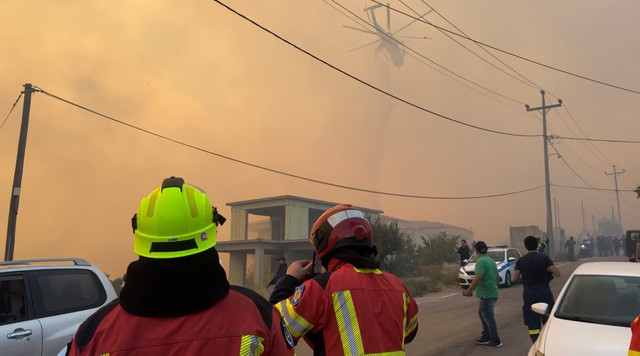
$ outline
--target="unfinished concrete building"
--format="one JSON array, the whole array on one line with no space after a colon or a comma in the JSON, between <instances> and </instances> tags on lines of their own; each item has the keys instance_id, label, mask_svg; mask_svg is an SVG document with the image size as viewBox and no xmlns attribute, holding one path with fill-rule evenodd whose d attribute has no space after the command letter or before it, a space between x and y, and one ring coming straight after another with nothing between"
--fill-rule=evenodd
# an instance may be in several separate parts
<instances>
[{"instance_id":1,"label":"unfinished concrete building","mask_svg":"<svg viewBox=\"0 0 640 356\"><path fill-rule=\"evenodd\" d=\"M309 241L310 229L323 212L338 203L323 201L287 195L228 203L227 206L231 207L230 230L230 241L220 241L215 245L219 253L229 253L229 266L226 266L230 283L252 287L264 286L278 266L274 257L285 256L288 262L300 259L313 259L313 249ZM375 219L382 211L358 207L370 218Z\"/></svg>"}]
</instances>

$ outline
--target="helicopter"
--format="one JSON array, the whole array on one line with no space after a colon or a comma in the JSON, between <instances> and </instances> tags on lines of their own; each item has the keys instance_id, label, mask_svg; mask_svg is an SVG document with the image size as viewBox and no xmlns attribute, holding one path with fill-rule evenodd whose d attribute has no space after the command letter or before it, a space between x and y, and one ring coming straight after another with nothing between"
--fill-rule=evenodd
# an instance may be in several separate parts
<instances>
[{"instance_id":1,"label":"helicopter","mask_svg":"<svg viewBox=\"0 0 640 356\"><path fill-rule=\"evenodd\" d=\"M370 20L375 32L371 30L345 25L343 27L362 32L372 34L378 36L378 39L352 49L348 52L352 52L359 49L378 43L378 45L375 50L376 54L382 52L388 61L398 68L402 67L404 60L403 58L405 53L404 49L402 48L403 44L398 38L407 38L430 39L427 37L403 36L396 36L397 33L428 14L434 10L431 10L394 32L391 32L390 17L390 9L389 4L385 5L381 4L377 4L366 8L362 11L369 12ZM386 21L387 29L386 31L377 21L375 14L375 10L381 7L386 7L387 11L387 17Z\"/></svg>"}]
</instances>

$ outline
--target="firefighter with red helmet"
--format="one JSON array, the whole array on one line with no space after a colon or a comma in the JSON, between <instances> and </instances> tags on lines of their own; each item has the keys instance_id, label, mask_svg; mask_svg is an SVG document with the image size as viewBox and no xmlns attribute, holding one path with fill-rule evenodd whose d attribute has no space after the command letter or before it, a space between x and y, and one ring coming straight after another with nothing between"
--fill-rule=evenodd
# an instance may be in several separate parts
<instances>
[{"instance_id":1,"label":"firefighter with red helmet","mask_svg":"<svg viewBox=\"0 0 640 356\"><path fill-rule=\"evenodd\" d=\"M186 184L182 178L172 177L164 180L161 187L154 190L140 202L137 214L132 219L134 251L140 258L128 265L126 282L118 299L100 309L81 324L68 350L68 355L202 355L277 356L294 354L294 348L286 342L279 312L265 299L249 289L229 285L215 248L217 227L226 221L210 203L205 193L194 186Z\"/></svg>"},{"instance_id":2,"label":"firefighter with red helmet","mask_svg":"<svg viewBox=\"0 0 640 356\"><path fill-rule=\"evenodd\" d=\"M281 311L283 325L292 336L292 343L303 337L317 355L404 355L405 344L412 341L418 330L418 306L404 284L394 275L380 270L378 261L374 259L378 249L373 245L371 226L361 211L348 204L340 204L324 212L311 228L310 241L326 272L314 276L312 260L295 261L287 268L287 275L278 282L269 300Z\"/></svg>"}]
</instances>

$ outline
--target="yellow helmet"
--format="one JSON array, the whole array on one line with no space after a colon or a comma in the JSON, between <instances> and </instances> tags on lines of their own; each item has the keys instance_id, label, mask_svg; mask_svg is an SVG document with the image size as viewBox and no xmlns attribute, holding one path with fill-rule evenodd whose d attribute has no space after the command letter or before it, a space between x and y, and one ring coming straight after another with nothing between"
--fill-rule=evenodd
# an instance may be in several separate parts
<instances>
[{"instance_id":1,"label":"yellow helmet","mask_svg":"<svg viewBox=\"0 0 640 356\"><path fill-rule=\"evenodd\" d=\"M217 209L211 205L205 193L196 187L184 183L183 178L173 177L164 179L162 186L154 190L140 202L138 213L133 216L132 223L134 234L134 252L141 256L161 259L182 257L202 252L215 246L216 240L216 229L218 224L222 225L226 219L217 213Z\"/></svg>"}]
</instances>

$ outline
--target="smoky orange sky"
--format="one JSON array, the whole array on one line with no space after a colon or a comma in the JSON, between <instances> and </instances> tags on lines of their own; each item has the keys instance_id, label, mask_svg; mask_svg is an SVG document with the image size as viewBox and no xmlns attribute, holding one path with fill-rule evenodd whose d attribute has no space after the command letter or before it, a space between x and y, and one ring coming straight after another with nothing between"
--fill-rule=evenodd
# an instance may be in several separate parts
<instances>
[{"instance_id":1,"label":"smoky orange sky","mask_svg":"<svg viewBox=\"0 0 640 356\"><path fill-rule=\"evenodd\" d=\"M223 215L231 217L227 203L286 194L369 207L401 219L441 222L471 229L476 240L498 243L508 240L509 226L536 225L546 230L545 188L493 198L473 199L432 199L376 194L320 184L252 167L205 152L207 151L266 168L332 184L400 195L458 198L505 194L545 185L541 115L524 109L541 105L540 89L547 91L547 104L555 104L560 97L564 106L548 111L549 134L565 137L637 141L640 128L638 94L585 80L488 48L499 61L471 41L444 33L425 23L415 22L396 34L431 39L400 39L405 45L404 65L396 68L374 45L350 51L377 38L342 26L358 26L356 16L368 20L364 7L376 4L368 1L229 1L224 4L344 72L336 70L293 47L213 1L53 1L35 0L0 2L0 120L4 120L26 83L115 119L198 148L190 148L122 125L41 93L33 93L13 259L75 256L88 259L113 277L121 276L134 256L130 220L141 198L172 174L204 189ZM425 1L390 1L390 7L412 16L436 9L425 18L436 25L500 49L569 72L634 91L640 90L639 1ZM632 191L640 183L639 144L553 139L549 162L555 213L567 235L577 236L583 229L583 204L586 229L593 232L593 222L617 213L612 168L626 171L617 177L623 229L640 228L640 201ZM23 97L1 128L0 226L6 226L15 166ZM392 32L412 21L408 16L392 10L390 26ZM492 131L539 136L523 137L488 132L446 120L427 111ZM218 239L229 240L229 226L220 227ZM385 9L377 9L377 20L386 27ZM372 86L356 81L345 72Z\"/></svg>"}]
</instances>

